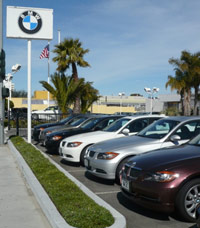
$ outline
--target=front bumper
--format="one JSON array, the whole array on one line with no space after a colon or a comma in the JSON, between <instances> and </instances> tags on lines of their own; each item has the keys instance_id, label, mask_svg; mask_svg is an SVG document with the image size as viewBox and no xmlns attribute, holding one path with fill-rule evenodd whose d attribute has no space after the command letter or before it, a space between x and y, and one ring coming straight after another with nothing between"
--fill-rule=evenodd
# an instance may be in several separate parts
<instances>
[{"instance_id":1,"label":"front bumper","mask_svg":"<svg viewBox=\"0 0 200 228\"><path fill-rule=\"evenodd\" d=\"M59 149L59 153L62 158L67 161L74 162L80 162L80 158L81 152L83 148L83 146L75 147L68 147L62 146L60 145Z\"/></svg>"},{"instance_id":2,"label":"front bumper","mask_svg":"<svg viewBox=\"0 0 200 228\"><path fill-rule=\"evenodd\" d=\"M95 157L92 158L87 155L84 160L84 164L88 172L95 176L105 179L111 180L115 180L116 176L116 171L117 163L115 159L109 160L104 160L98 159ZM94 156L96 156L95 154Z\"/></svg>"},{"instance_id":3,"label":"front bumper","mask_svg":"<svg viewBox=\"0 0 200 228\"><path fill-rule=\"evenodd\" d=\"M58 152L59 148L59 147L61 140L53 141L55 140L46 140L44 143L45 146L48 151L54 151Z\"/></svg>"},{"instance_id":4,"label":"front bumper","mask_svg":"<svg viewBox=\"0 0 200 228\"><path fill-rule=\"evenodd\" d=\"M39 141L40 129L34 129L33 132L32 136L35 141Z\"/></svg>"},{"instance_id":5,"label":"front bumper","mask_svg":"<svg viewBox=\"0 0 200 228\"><path fill-rule=\"evenodd\" d=\"M147 181L143 181L131 180L131 181L123 177L122 179L123 183L125 179L125 183L129 182L128 186L127 184L122 184L121 189L123 195L130 200L135 203L145 208L161 212L168 213L172 213L175 209L175 200L177 189L172 187L173 185L170 183L159 183Z\"/></svg>"}]
</instances>

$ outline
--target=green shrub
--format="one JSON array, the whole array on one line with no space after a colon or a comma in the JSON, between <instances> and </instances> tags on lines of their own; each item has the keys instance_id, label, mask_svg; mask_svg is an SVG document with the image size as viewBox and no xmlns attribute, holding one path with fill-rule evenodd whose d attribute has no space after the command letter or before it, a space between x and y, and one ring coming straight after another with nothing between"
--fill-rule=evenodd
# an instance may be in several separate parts
<instances>
[{"instance_id":1,"label":"green shrub","mask_svg":"<svg viewBox=\"0 0 200 228\"><path fill-rule=\"evenodd\" d=\"M90 198L80 190L78 186L76 185L70 180L61 172L46 158L34 147L30 144L25 142L21 137L12 137L11 140L17 149L22 155L31 169L46 191L58 210L66 221L72 226L80 228L102 228L110 226L114 223L114 219L112 215L105 208L98 205Z\"/></svg>"}]
</instances>

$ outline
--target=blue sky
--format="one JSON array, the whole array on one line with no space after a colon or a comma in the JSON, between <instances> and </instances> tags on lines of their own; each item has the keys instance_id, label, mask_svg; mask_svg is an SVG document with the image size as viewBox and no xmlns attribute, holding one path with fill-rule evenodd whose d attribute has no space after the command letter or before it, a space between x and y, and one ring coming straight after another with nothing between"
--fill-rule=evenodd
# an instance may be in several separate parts
<instances>
[{"instance_id":1,"label":"blue sky","mask_svg":"<svg viewBox=\"0 0 200 228\"><path fill-rule=\"evenodd\" d=\"M89 53L85 55L85 59L92 66L88 68L78 68L79 77L83 77L88 81L93 82L93 86L98 89L101 95L118 95L119 92L125 92L126 96L132 93L139 93L145 96L144 87L156 87L160 88L159 94L166 94L171 92L170 89L166 90L165 85L168 75L174 75L173 67L167 61L172 57L179 58L183 49L193 53L200 50L200 0L169 0L165 1L157 0L56 0L34 0L30 1L24 0L3 0L4 30L3 46L6 53L6 69L8 74L11 70L12 65L19 63L23 66L20 71L14 75L15 90L27 90L27 40L13 39L6 38L6 6L20 6L42 8L49 8L54 10L54 37L50 44L50 50L54 49L54 45L58 44L58 28L61 32L61 41L65 38L79 38L85 48L90 49ZM48 41L32 40L32 92L36 90L44 90L39 81L42 80L47 80L47 59L39 59L39 56ZM51 61L50 66L50 71L52 75L55 71L57 65ZM53 58L53 52L49 56ZM67 75L71 75L70 70Z\"/></svg>"}]
</instances>

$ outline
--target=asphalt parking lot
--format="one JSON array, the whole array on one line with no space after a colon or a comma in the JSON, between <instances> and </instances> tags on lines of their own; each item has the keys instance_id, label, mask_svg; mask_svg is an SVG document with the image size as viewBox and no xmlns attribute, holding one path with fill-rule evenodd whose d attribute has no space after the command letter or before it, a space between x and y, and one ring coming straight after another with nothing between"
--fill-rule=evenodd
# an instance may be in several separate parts
<instances>
[{"instance_id":1,"label":"asphalt parking lot","mask_svg":"<svg viewBox=\"0 0 200 228\"><path fill-rule=\"evenodd\" d=\"M76 164L67 162L61 159L58 155L52 154L47 153L45 147L40 146L40 144L33 142L39 149L48 154L51 158L59 164L72 175L86 186L92 191L108 203L119 212L124 215L127 221L127 228L146 228L144 227L153 228L196 228L196 225L191 223L186 223L182 221L175 215L170 215L162 214L145 209L134 204L129 202L126 198L123 197L120 191L120 186L111 181L107 181L93 176L86 172L85 173L85 168Z\"/></svg>"}]
</instances>

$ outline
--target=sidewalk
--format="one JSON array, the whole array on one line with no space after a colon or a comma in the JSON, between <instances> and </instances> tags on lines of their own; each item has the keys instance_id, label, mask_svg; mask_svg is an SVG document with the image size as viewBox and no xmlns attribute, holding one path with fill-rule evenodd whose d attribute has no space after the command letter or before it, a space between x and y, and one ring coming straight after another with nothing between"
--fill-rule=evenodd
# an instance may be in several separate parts
<instances>
[{"instance_id":1,"label":"sidewalk","mask_svg":"<svg viewBox=\"0 0 200 228\"><path fill-rule=\"evenodd\" d=\"M0 148L0 228L12 228L16 227L25 228L36 228L34 227L43 228L52 228L42 211L33 194L31 190L28 186L25 180L16 163L15 159L12 154L8 146L6 145L1 145Z\"/></svg>"}]
</instances>

